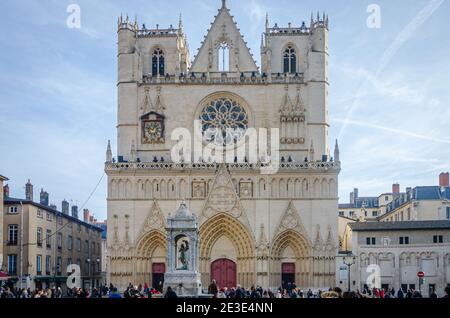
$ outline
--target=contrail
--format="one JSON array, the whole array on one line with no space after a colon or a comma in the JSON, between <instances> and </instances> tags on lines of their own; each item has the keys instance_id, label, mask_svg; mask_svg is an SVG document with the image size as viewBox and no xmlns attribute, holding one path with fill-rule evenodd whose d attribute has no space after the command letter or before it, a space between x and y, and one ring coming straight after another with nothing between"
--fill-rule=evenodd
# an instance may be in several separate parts
<instances>
[{"instance_id":1,"label":"contrail","mask_svg":"<svg viewBox=\"0 0 450 318\"><path fill-rule=\"evenodd\" d=\"M419 27L423 25L444 2L446 0L431 0L411 21L408 25L406 25L393 42L384 53L380 63L374 75L373 79L374 81L390 62L395 55L404 43L408 41ZM342 139L346 128L351 116L358 106L357 102L361 94L363 88L367 82L367 78L359 87L355 95L352 105L348 111L346 117L344 124L341 128L338 139ZM430 140L434 140L432 137Z\"/></svg>"},{"instance_id":2,"label":"contrail","mask_svg":"<svg viewBox=\"0 0 450 318\"><path fill-rule=\"evenodd\" d=\"M349 119L343 119L338 118L333 120L340 123L343 123L345 126L350 124L351 125L359 126L367 128L367 127L375 129L377 129L394 133L399 134L406 136L435 142L440 143L445 143L450 144L450 140L436 138L428 137L430 136L421 135L416 133L394 128L386 127L375 124L364 122L357 121Z\"/></svg>"}]
</instances>

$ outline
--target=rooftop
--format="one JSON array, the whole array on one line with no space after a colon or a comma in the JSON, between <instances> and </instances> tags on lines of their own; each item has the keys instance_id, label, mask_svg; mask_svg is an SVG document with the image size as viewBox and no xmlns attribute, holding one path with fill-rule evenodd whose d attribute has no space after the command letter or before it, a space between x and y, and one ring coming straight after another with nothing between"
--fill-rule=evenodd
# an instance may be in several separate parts
<instances>
[{"instance_id":1,"label":"rooftop","mask_svg":"<svg viewBox=\"0 0 450 318\"><path fill-rule=\"evenodd\" d=\"M6 177L2 175L0 175L0 180L3 181L7 181L10 180Z\"/></svg>"},{"instance_id":2,"label":"rooftop","mask_svg":"<svg viewBox=\"0 0 450 318\"><path fill-rule=\"evenodd\" d=\"M358 222L349 224L349 225L353 231L379 231L402 230L426 230L431 229L435 230L442 229L450 229L450 220L434 220L432 221L411 221L389 222Z\"/></svg>"},{"instance_id":3,"label":"rooftop","mask_svg":"<svg viewBox=\"0 0 450 318\"><path fill-rule=\"evenodd\" d=\"M23 199L13 198L8 197L4 199L4 203L5 205L10 204L19 204L21 203L25 205L32 205L36 207L62 217L68 220L72 221L100 232L104 230L103 229L99 227L85 222L79 219L63 213L59 211L48 206L43 205L32 201Z\"/></svg>"}]
</instances>

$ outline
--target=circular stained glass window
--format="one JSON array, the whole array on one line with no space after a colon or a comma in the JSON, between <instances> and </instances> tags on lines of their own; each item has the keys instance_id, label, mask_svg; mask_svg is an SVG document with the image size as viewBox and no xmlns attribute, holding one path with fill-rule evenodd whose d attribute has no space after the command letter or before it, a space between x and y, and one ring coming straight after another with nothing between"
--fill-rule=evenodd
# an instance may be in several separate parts
<instances>
[{"instance_id":1,"label":"circular stained glass window","mask_svg":"<svg viewBox=\"0 0 450 318\"><path fill-rule=\"evenodd\" d=\"M228 98L220 98L210 102L202 111L200 117L202 124L202 132L204 140L210 143L215 143L216 145L227 146L237 142L245 135L248 127L248 116L244 108L235 101Z\"/></svg>"}]
</instances>

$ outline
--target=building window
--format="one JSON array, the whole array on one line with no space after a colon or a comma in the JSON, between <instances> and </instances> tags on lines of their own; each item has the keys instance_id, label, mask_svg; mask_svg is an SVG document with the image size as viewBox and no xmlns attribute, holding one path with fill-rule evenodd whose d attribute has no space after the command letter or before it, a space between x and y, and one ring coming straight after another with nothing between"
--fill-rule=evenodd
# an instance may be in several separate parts
<instances>
[{"instance_id":1,"label":"building window","mask_svg":"<svg viewBox=\"0 0 450 318\"><path fill-rule=\"evenodd\" d=\"M288 46L285 50L283 56L283 71L284 73L295 74L296 72L296 54L295 50L292 46Z\"/></svg>"},{"instance_id":2,"label":"building window","mask_svg":"<svg viewBox=\"0 0 450 318\"><path fill-rule=\"evenodd\" d=\"M52 233L51 230L47 230L46 233L46 246L47 248L51 248Z\"/></svg>"},{"instance_id":3,"label":"building window","mask_svg":"<svg viewBox=\"0 0 450 318\"><path fill-rule=\"evenodd\" d=\"M89 254L89 241L86 240L85 243L85 253L88 254Z\"/></svg>"},{"instance_id":4,"label":"building window","mask_svg":"<svg viewBox=\"0 0 450 318\"><path fill-rule=\"evenodd\" d=\"M43 211L39 209L37 211L37 217L39 218L43 218Z\"/></svg>"},{"instance_id":5,"label":"building window","mask_svg":"<svg viewBox=\"0 0 450 318\"><path fill-rule=\"evenodd\" d=\"M441 235L437 235L433 236L433 243L437 244L438 243L443 243L443 236Z\"/></svg>"},{"instance_id":6,"label":"building window","mask_svg":"<svg viewBox=\"0 0 450 318\"><path fill-rule=\"evenodd\" d=\"M78 232L81 232L81 225L79 224L77 224L77 228Z\"/></svg>"},{"instance_id":7,"label":"building window","mask_svg":"<svg viewBox=\"0 0 450 318\"><path fill-rule=\"evenodd\" d=\"M50 275L51 273L51 257L52 256L48 255L46 257L46 262L45 266L46 270L46 275Z\"/></svg>"},{"instance_id":8,"label":"building window","mask_svg":"<svg viewBox=\"0 0 450 318\"><path fill-rule=\"evenodd\" d=\"M389 197L387 196L385 196L385 201L389 201Z\"/></svg>"},{"instance_id":9,"label":"building window","mask_svg":"<svg viewBox=\"0 0 450 318\"><path fill-rule=\"evenodd\" d=\"M354 217L355 213L354 211L350 211L349 214L350 217Z\"/></svg>"},{"instance_id":10,"label":"building window","mask_svg":"<svg viewBox=\"0 0 450 318\"><path fill-rule=\"evenodd\" d=\"M17 275L17 254L12 254L8 255L8 275L13 276Z\"/></svg>"},{"instance_id":11,"label":"building window","mask_svg":"<svg viewBox=\"0 0 450 318\"><path fill-rule=\"evenodd\" d=\"M228 44L224 42L219 45L218 52L218 70L221 72L229 72L229 62L230 56L229 52L230 52Z\"/></svg>"},{"instance_id":12,"label":"building window","mask_svg":"<svg viewBox=\"0 0 450 318\"><path fill-rule=\"evenodd\" d=\"M378 211L373 211L372 214L373 217L377 217L378 215Z\"/></svg>"},{"instance_id":13,"label":"building window","mask_svg":"<svg viewBox=\"0 0 450 318\"><path fill-rule=\"evenodd\" d=\"M376 238L374 237L367 237L366 240L366 245L376 245Z\"/></svg>"},{"instance_id":14,"label":"building window","mask_svg":"<svg viewBox=\"0 0 450 318\"><path fill-rule=\"evenodd\" d=\"M67 261L67 266L73 265L72 264L72 258L68 258Z\"/></svg>"},{"instance_id":15,"label":"building window","mask_svg":"<svg viewBox=\"0 0 450 318\"><path fill-rule=\"evenodd\" d=\"M91 246L92 245L91 249L92 247L92 249L91 253L94 254L96 253L95 244L95 242L92 242Z\"/></svg>"},{"instance_id":16,"label":"building window","mask_svg":"<svg viewBox=\"0 0 450 318\"><path fill-rule=\"evenodd\" d=\"M58 249L62 249L62 233L58 233L57 236L57 245Z\"/></svg>"},{"instance_id":17,"label":"building window","mask_svg":"<svg viewBox=\"0 0 450 318\"><path fill-rule=\"evenodd\" d=\"M73 238L70 234L68 237L68 250L72 250L73 248Z\"/></svg>"},{"instance_id":18,"label":"building window","mask_svg":"<svg viewBox=\"0 0 450 318\"><path fill-rule=\"evenodd\" d=\"M7 244L10 245L17 245L18 243L18 225L8 225L8 240Z\"/></svg>"},{"instance_id":19,"label":"building window","mask_svg":"<svg viewBox=\"0 0 450 318\"><path fill-rule=\"evenodd\" d=\"M344 211L339 211L339 216L343 217L344 215Z\"/></svg>"},{"instance_id":20,"label":"building window","mask_svg":"<svg viewBox=\"0 0 450 318\"><path fill-rule=\"evenodd\" d=\"M46 215L47 221L52 221L52 216L50 212L47 212Z\"/></svg>"},{"instance_id":21,"label":"building window","mask_svg":"<svg viewBox=\"0 0 450 318\"><path fill-rule=\"evenodd\" d=\"M399 244L402 245L409 245L409 237L400 237L399 240Z\"/></svg>"},{"instance_id":22,"label":"building window","mask_svg":"<svg viewBox=\"0 0 450 318\"><path fill-rule=\"evenodd\" d=\"M450 219L450 207L446 207L446 218L449 219Z\"/></svg>"},{"instance_id":23,"label":"building window","mask_svg":"<svg viewBox=\"0 0 450 318\"><path fill-rule=\"evenodd\" d=\"M18 214L18 207L16 206L13 206L9 207L9 214Z\"/></svg>"},{"instance_id":24,"label":"building window","mask_svg":"<svg viewBox=\"0 0 450 318\"><path fill-rule=\"evenodd\" d=\"M407 210L407 216L408 220L411 220L411 211L409 207Z\"/></svg>"},{"instance_id":25,"label":"building window","mask_svg":"<svg viewBox=\"0 0 450 318\"><path fill-rule=\"evenodd\" d=\"M38 227L37 230L37 245L38 247L42 247L42 228Z\"/></svg>"},{"instance_id":26,"label":"building window","mask_svg":"<svg viewBox=\"0 0 450 318\"><path fill-rule=\"evenodd\" d=\"M80 252L81 250L81 241L78 237L77 242L77 251Z\"/></svg>"},{"instance_id":27,"label":"building window","mask_svg":"<svg viewBox=\"0 0 450 318\"><path fill-rule=\"evenodd\" d=\"M42 257L41 255L37 255L36 264L37 275L41 275L42 273Z\"/></svg>"},{"instance_id":28,"label":"building window","mask_svg":"<svg viewBox=\"0 0 450 318\"><path fill-rule=\"evenodd\" d=\"M57 258L56 271L58 275L61 275L62 263L62 258L60 257Z\"/></svg>"},{"instance_id":29,"label":"building window","mask_svg":"<svg viewBox=\"0 0 450 318\"><path fill-rule=\"evenodd\" d=\"M163 51L158 48L154 50L152 58L152 76L158 76L156 75L164 76L165 74L165 59Z\"/></svg>"},{"instance_id":30,"label":"building window","mask_svg":"<svg viewBox=\"0 0 450 318\"><path fill-rule=\"evenodd\" d=\"M63 218L60 216L57 217L57 222L59 225L63 225Z\"/></svg>"}]
</instances>

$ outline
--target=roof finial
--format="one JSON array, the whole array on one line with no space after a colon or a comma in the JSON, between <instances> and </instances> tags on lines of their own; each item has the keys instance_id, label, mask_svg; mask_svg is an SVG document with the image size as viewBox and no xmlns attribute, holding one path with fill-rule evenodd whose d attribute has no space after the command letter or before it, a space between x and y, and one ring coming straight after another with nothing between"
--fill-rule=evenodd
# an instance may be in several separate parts
<instances>
[{"instance_id":1,"label":"roof finial","mask_svg":"<svg viewBox=\"0 0 450 318\"><path fill-rule=\"evenodd\" d=\"M226 0L222 0L222 9L226 9L227 7L227 5Z\"/></svg>"},{"instance_id":2,"label":"roof finial","mask_svg":"<svg viewBox=\"0 0 450 318\"><path fill-rule=\"evenodd\" d=\"M266 31L269 27L269 16L267 12L266 15L266 19L265 23Z\"/></svg>"}]
</instances>

